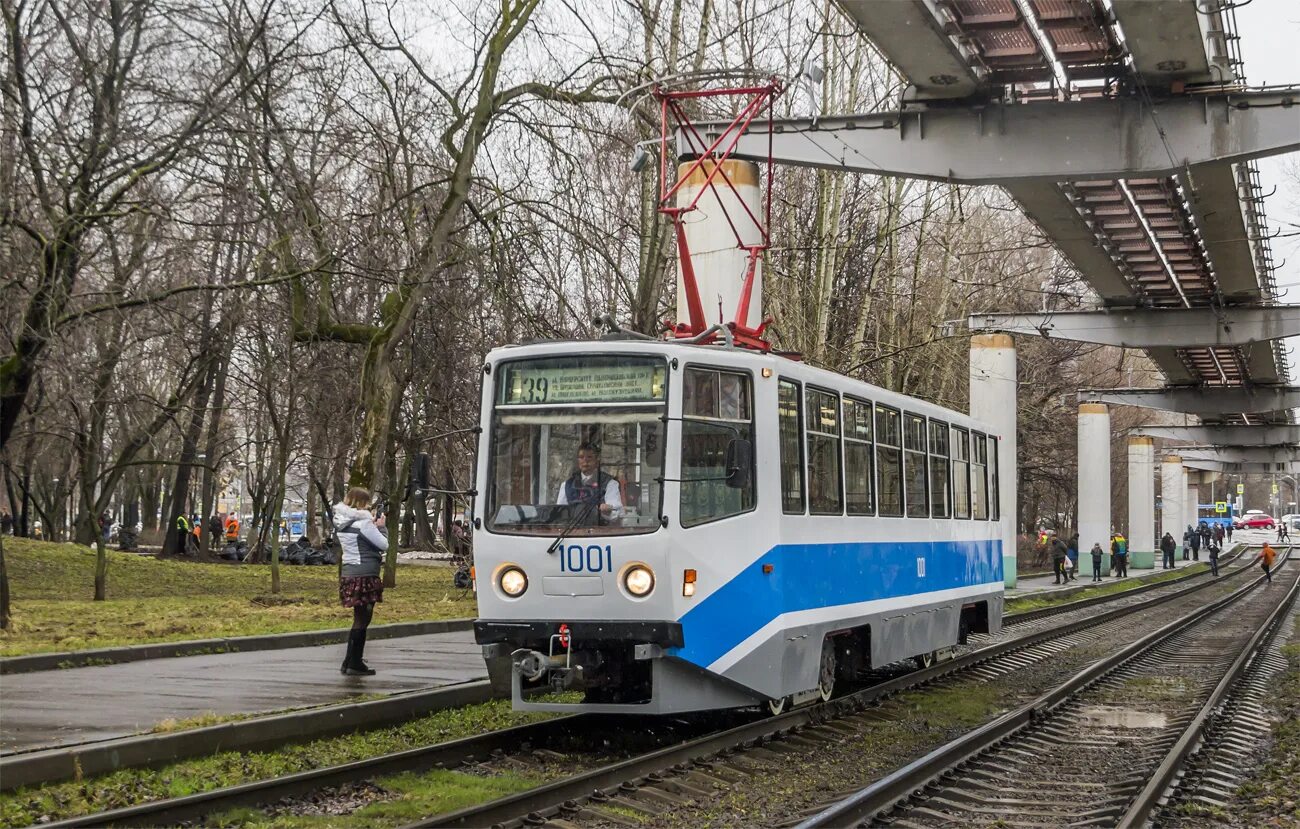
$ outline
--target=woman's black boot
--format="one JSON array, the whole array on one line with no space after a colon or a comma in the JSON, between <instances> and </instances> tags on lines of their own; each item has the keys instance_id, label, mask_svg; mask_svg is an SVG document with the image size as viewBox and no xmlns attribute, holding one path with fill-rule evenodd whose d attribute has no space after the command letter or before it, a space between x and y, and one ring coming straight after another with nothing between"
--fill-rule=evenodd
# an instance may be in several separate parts
<instances>
[{"instance_id":1,"label":"woman's black boot","mask_svg":"<svg viewBox=\"0 0 1300 829\"><path fill-rule=\"evenodd\" d=\"M352 629L349 635L349 660L344 671L345 674L363 676L374 675L376 672L365 664L362 659L366 637L366 629Z\"/></svg>"},{"instance_id":2,"label":"woman's black boot","mask_svg":"<svg viewBox=\"0 0 1300 829\"><path fill-rule=\"evenodd\" d=\"M355 646L355 630L349 630L349 635L345 657L340 668L340 672L346 675L349 667L354 662Z\"/></svg>"}]
</instances>

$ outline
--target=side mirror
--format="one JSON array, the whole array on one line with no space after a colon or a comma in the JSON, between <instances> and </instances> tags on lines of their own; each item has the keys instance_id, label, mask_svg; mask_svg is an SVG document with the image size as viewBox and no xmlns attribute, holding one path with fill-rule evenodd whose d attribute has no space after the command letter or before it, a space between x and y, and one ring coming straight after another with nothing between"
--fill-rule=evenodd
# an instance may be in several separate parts
<instances>
[{"instance_id":1,"label":"side mirror","mask_svg":"<svg viewBox=\"0 0 1300 829\"><path fill-rule=\"evenodd\" d=\"M726 476L725 482L728 487L735 488L745 488L749 485L753 471L753 447L751 441L741 438L733 438L727 445L725 460Z\"/></svg>"}]
</instances>

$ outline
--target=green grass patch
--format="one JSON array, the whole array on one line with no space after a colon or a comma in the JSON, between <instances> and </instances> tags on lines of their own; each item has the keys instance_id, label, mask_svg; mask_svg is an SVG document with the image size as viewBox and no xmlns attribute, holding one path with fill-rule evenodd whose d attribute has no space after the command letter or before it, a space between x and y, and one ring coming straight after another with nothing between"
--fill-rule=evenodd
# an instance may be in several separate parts
<instances>
[{"instance_id":1,"label":"green grass patch","mask_svg":"<svg viewBox=\"0 0 1300 829\"><path fill-rule=\"evenodd\" d=\"M1238 819L1244 819L1244 825L1287 827L1300 827L1300 800L1296 781L1300 780L1300 618L1290 642L1281 649L1288 662L1287 671L1273 682L1270 706L1274 721L1268 755L1263 760L1263 765L1252 772L1248 781L1238 789L1234 810Z\"/></svg>"},{"instance_id":2,"label":"green grass patch","mask_svg":"<svg viewBox=\"0 0 1300 829\"><path fill-rule=\"evenodd\" d=\"M555 715L540 712L511 712L509 700L495 700L487 703L446 710L394 727L320 740L265 752L231 752L180 762L158 769L128 769L84 781L69 781L0 794L0 827L18 827L112 809L148 801L181 796L395 752L546 719ZM523 777L516 780L502 777L428 784L419 797L440 798L449 803L471 803L496 786L513 787L531 785Z\"/></svg>"},{"instance_id":3,"label":"green grass patch","mask_svg":"<svg viewBox=\"0 0 1300 829\"><path fill-rule=\"evenodd\" d=\"M491 776L482 776L446 770L435 770L421 774L406 774L377 779L374 783L386 792L385 797L365 805L348 814L285 814L272 816L257 810L242 809L209 818L204 825L248 829L314 829L326 827L342 829L377 829L408 824L427 817L475 805L531 788L546 782L545 778L507 773Z\"/></svg>"},{"instance_id":4,"label":"green grass patch","mask_svg":"<svg viewBox=\"0 0 1300 829\"><path fill-rule=\"evenodd\" d=\"M95 550L77 545L8 537L5 541L5 558L11 584L14 624L0 635L0 657L137 644L278 633L344 627L350 624L350 612L338 604L336 567L281 566L282 593L270 595L270 567L263 565L190 563L109 551L108 601L93 602ZM475 614L473 596L453 587L450 568L399 565L396 587L387 590L374 618L376 623L467 617Z\"/></svg>"},{"instance_id":5,"label":"green grass patch","mask_svg":"<svg viewBox=\"0 0 1300 829\"><path fill-rule=\"evenodd\" d=\"M1050 594L1011 599L1005 603L1004 614L1023 612L1070 602L1125 592L1143 586L1173 580L1209 570L1208 563L1198 563L1179 570L1163 572L1148 578L1114 581L1085 589L1067 596L1054 596Z\"/></svg>"}]
</instances>

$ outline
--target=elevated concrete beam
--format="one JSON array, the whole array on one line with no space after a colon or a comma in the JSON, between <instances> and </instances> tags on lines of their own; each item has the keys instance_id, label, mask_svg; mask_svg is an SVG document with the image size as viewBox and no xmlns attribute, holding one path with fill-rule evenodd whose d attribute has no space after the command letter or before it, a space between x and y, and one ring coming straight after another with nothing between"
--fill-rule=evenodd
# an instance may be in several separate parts
<instances>
[{"instance_id":1,"label":"elevated concrete beam","mask_svg":"<svg viewBox=\"0 0 1300 829\"><path fill-rule=\"evenodd\" d=\"M1096 402L1143 407L1206 416L1220 416L1226 413L1267 413L1300 407L1300 386L1273 386L1269 387L1173 387L1161 389L1086 389L1079 392L1079 401Z\"/></svg>"},{"instance_id":2,"label":"elevated concrete beam","mask_svg":"<svg viewBox=\"0 0 1300 829\"><path fill-rule=\"evenodd\" d=\"M1221 461L1189 458L1183 461L1185 466L1195 469L1237 474L1255 474L1284 473L1291 474L1300 473L1300 463L1291 462L1275 463L1233 463Z\"/></svg>"},{"instance_id":3,"label":"elevated concrete beam","mask_svg":"<svg viewBox=\"0 0 1300 829\"><path fill-rule=\"evenodd\" d=\"M1215 446L1179 447L1177 451L1185 460L1216 460L1231 463L1264 463L1271 464L1300 462L1300 448L1293 445L1285 447L1221 447Z\"/></svg>"},{"instance_id":4,"label":"elevated concrete beam","mask_svg":"<svg viewBox=\"0 0 1300 829\"><path fill-rule=\"evenodd\" d=\"M1188 83L1221 82L1228 76L1224 71L1225 67L1217 67L1217 73L1212 72L1205 44L1201 16L1197 10L1198 0L1112 0L1113 11L1124 31L1125 43L1132 57L1134 68L1149 88L1158 89L1172 81L1178 80Z\"/></svg>"},{"instance_id":5,"label":"elevated concrete beam","mask_svg":"<svg viewBox=\"0 0 1300 829\"><path fill-rule=\"evenodd\" d=\"M774 121L770 138L772 158L778 163L974 184L997 184L1026 179L1074 180L1127 178L1171 174L1190 165L1233 162L1300 149L1295 92L1271 91L1187 96L1159 101L1153 106L1134 98L927 108L885 113ZM755 122L736 144L736 156L761 162L769 157L768 124ZM702 152L683 129L676 134L679 158ZM720 135L726 124L695 124L707 142ZM1164 136L1176 136L1175 154Z\"/></svg>"},{"instance_id":6,"label":"elevated concrete beam","mask_svg":"<svg viewBox=\"0 0 1300 829\"><path fill-rule=\"evenodd\" d=\"M1131 348L1236 346L1300 335L1300 305L1215 309L1209 308L1123 309L1025 314L1015 313L978 313L970 316L968 322L971 332L997 331L1015 334L1035 334L1045 337Z\"/></svg>"},{"instance_id":7,"label":"elevated concrete beam","mask_svg":"<svg viewBox=\"0 0 1300 829\"><path fill-rule=\"evenodd\" d=\"M1185 426L1144 425L1130 429L1130 434L1137 436L1156 437L1172 440L1195 442L1217 446L1276 446L1300 443L1300 425L1229 425Z\"/></svg>"}]
</instances>

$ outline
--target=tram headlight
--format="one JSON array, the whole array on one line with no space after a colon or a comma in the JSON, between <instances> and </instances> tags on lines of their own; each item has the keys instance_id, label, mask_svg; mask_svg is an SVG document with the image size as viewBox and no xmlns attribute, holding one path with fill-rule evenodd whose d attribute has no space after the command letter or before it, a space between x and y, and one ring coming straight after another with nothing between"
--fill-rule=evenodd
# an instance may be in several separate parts
<instances>
[{"instance_id":1,"label":"tram headlight","mask_svg":"<svg viewBox=\"0 0 1300 829\"><path fill-rule=\"evenodd\" d=\"M643 597L647 595L654 589L655 581L653 573L648 567L641 565L635 565L627 570L623 577L624 586L628 593L636 597Z\"/></svg>"},{"instance_id":2,"label":"tram headlight","mask_svg":"<svg viewBox=\"0 0 1300 829\"><path fill-rule=\"evenodd\" d=\"M498 587L508 596L514 598L523 594L528 586L528 579L523 570L513 565L502 570L498 577Z\"/></svg>"}]
</instances>

